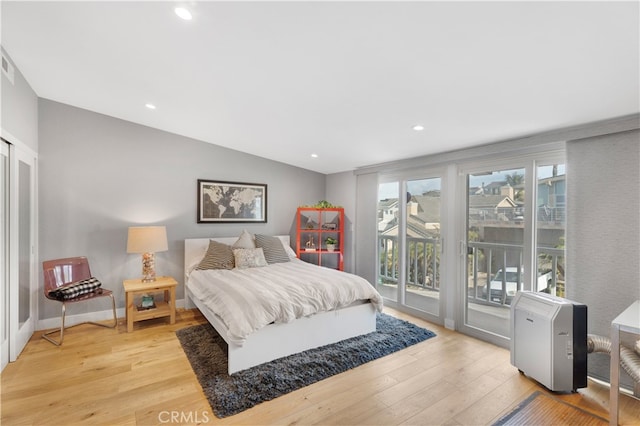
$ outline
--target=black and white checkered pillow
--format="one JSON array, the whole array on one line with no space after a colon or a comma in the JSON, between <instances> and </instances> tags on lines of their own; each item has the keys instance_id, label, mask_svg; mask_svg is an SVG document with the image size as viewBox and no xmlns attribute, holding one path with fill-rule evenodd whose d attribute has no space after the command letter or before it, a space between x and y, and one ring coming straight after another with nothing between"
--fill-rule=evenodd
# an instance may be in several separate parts
<instances>
[{"instance_id":1,"label":"black and white checkered pillow","mask_svg":"<svg viewBox=\"0 0 640 426\"><path fill-rule=\"evenodd\" d=\"M102 283L96 277L91 277L91 278L72 283L49 292L49 296L58 300L69 300L98 290Z\"/></svg>"}]
</instances>

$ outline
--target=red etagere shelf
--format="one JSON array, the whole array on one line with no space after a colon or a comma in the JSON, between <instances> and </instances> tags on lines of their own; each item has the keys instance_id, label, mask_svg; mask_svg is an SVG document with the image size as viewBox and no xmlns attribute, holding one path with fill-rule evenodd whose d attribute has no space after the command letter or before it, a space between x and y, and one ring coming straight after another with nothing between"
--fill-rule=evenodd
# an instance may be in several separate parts
<instances>
[{"instance_id":1,"label":"red etagere shelf","mask_svg":"<svg viewBox=\"0 0 640 426\"><path fill-rule=\"evenodd\" d=\"M342 271L344 266L344 208L323 208L301 207L297 209L296 254L301 260L318 265L337 269ZM331 244L327 244L327 238L333 238L335 242L333 250Z\"/></svg>"}]
</instances>

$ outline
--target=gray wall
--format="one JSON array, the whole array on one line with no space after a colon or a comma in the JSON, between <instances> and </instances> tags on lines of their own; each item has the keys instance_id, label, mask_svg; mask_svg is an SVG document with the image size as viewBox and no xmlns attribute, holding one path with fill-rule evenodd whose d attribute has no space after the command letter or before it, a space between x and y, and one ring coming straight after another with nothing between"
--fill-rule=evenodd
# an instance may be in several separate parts
<instances>
[{"instance_id":1,"label":"gray wall","mask_svg":"<svg viewBox=\"0 0 640 426\"><path fill-rule=\"evenodd\" d=\"M567 190L567 297L588 305L588 333L609 336L611 321L634 301L640 298L640 132L637 130L567 142L567 174L569 178ZM609 375L609 358L605 355L590 355L588 366L590 375L607 379Z\"/></svg>"},{"instance_id":2,"label":"gray wall","mask_svg":"<svg viewBox=\"0 0 640 426\"><path fill-rule=\"evenodd\" d=\"M2 54L15 66L14 85L3 74L0 78L1 110L0 124L3 130L9 133L27 147L37 153L38 151L38 98L36 94L15 65L6 51L0 47ZM2 136L8 139L4 133ZM15 140L8 141L15 143Z\"/></svg>"},{"instance_id":3,"label":"gray wall","mask_svg":"<svg viewBox=\"0 0 640 426\"><path fill-rule=\"evenodd\" d=\"M326 200L335 205L343 206L345 213L345 239L344 246L345 250L344 259L344 270L353 273L355 270L354 252L355 248L355 231L354 227L356 211L356 178L352 171L328 175L326 178Z\"/></svg>"},{"instance_id":4,"label":"gray wall","mask_svg":"<svg viewBox=\"0 0 640 426\"><path fill-rule=\"evenodd\" d=\"M355 255L355 270L357 274L365 278L371 282L376 284L377 276L377 261L376 257L377 235L377 209L378 187L378 176L375 172L368 174L361 174L356 177L357 185L357 189L356 224L355 229L356 237L355 246L356 250Z\"/></svg>"},{"instance_id":5,"label":"gray wall","mask_svg":"<svg viewBox=\"0 0 640 426\"><path fill-rule=\"evenodd\" d=\"M156 254L157 274L174 276L179 282L177 297L183 299L183 240L187 238L217 236L237 236L245 228L252 233L291 234L294 226L296 207L325 199L325 175L117 119L41 98L39 104L40 147L39 152L39 250L40 262L47 259L84 255L89 258L93 274L101 279L105 287L114 290L119 308L125 305L122 280L141 276L141 256L126 253L127 227L135 225L166 225L170 251ZM197 182L199 178L268 184L267 224L196 224L196 204ZM40 298L40 319L59 317L59 306ZM85 307L78 304L70 314L104 310L106 306Z\"/></svg>"}]
</instances>

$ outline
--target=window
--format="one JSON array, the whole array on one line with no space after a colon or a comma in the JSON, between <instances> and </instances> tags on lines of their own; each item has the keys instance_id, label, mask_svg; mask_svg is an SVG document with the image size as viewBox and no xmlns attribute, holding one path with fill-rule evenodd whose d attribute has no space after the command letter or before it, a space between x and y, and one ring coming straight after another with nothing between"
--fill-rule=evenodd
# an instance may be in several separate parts
<instances>
[{"instance_id":1,"label":"window","mask_svg":"<svg viewBox=\"0 0 640 426\"><path fill-rule=\"evenodd\" d=\"M496 155L492 158L477 161L472 158L444 162L378 175L376 223L377 227L376 243L365 243L376 250L376 286L389 305L496 344L508 345L510 333L510 305L518 291L541 291L560 296L566 295L564 243L566 223L566 181L563 144L559 143L554 146L554 151L528 152L522 155Z\"/></svg>"},{"instance_id":2,"label":"window","mask_svg":"<svg viewBox=\"0 0 640 426\"><path fill-rule=\"evenodd\" d=\"M564 242L566 223L565 189L566 185L565 167L563 161L543 160L529 158L510 161L496 161L497 167L486 166L470 169L464 175L466 179L466 237L467 259L464 276L464 328L472 334L483 333L502 339L508 339L510 335L510 305L518 291L544 292L564 297L565 269ZM512 167L499 166L511 163Z\"/></svg>"},{"instance_id":3,"label":"window","mask_svg":"<svg viewBox=\"0 0 640 426\"><path fill-rule=\"evenodd\" d=\"M421 178L408 177L378 184L378 270L377 289L387 301L397 302L400 307L404 306L424 313L429 319L440 322L442 297L440 292L441 282L441 219L442 177L434 170L421 173Z\"/></svg>"},{"instance_id":4,"label":"window","mask_svg":"<svg viewBox=\"0 0 640 426\"><path fill-rule=\"evenodd\" d=\"M565 297L565 259L564 250L565 246L566 208L565 198L566 194L566 177L564 164L546 164L537 166L537 191L536 240L536 266L538 277L546 277L546 292L561 297Z\"/></svg>"}]
</instances>

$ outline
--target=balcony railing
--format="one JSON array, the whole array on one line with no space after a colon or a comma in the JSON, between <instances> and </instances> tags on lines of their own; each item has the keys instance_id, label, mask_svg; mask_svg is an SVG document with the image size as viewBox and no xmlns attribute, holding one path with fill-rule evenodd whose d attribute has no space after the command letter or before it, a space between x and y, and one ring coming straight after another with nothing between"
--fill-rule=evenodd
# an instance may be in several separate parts
<instances>
[{"instance_id":1,"label":"balcony railing","mask_svg":"<svg viewBox=\"0 0 640 426\"><path fill-rule=\"evenodd\" d=\"M467 296L470 301L495 305L507 305L510 301L504 296L497 301L491 297L491 291L486 291L492 278L500 268L506 271L506 267L516 267L520 276L522 262L522 245L476 242L468 242L468 281ZM439 265L440 259L440 239L406 237L407 249L407 262L406 285L430 290L439 291L440 285ZM546 291L559 296L564 296L564 249L541 247L537 249L538 279L544 276ZM399 275L398 248L398 236L379 236L379 282L386 284L397 284ZM524 289L521 279L517 284L518 291ZM502 291L507 286L503 282Z\"/></svg>"},{"instance_id":2,"label":"balcony railing","mask_svg":"<svg viewBox=\"0 0 640 426\"><path fill-rule=\"evenodd\" d=\"M407 251L407 262L408 270L406 276L406 284L426 289L438 291L440 286L439 266L440 256L440 243L439 239L433 238L422 238L406 237ZM391 284L398 282L398 240L397 236L378 236L380 251L380 262L379 279L382 283Z\"/></svg>"},{"instance_id":3,"label":"balcony railing","mask_svg":"<svg viewBox=\"0 0 640 426\"><path fill-rule=\"evenodd\" d=\"M490 288L490 282L499 270L505 271L509 267L515 268L517 276L521 277L517 282L517 291L523 290L524 286L522 270L523 261L522 254L523 247L520 245L477 242L468 242L468 283L467 296L470 301L499 305L509 305L511 297L506 293L506 274L502 274L501 284L498 290L500 297L495 297L496 290ZM527 290L544 291L557 296L564 296L564 248L538 247L537 252L537 281Z\"/></svg>"},{"instance_id":4,"label":"balcony railing","mask_svg":"<svg viewBox=\"0 0 640 426\"><path fill-rule=\"evenodd\" d=\"M471 225L481 225L504 224L510 226L513 224L524 224L524 211L521 207L509 208L469 208L469 220ZM563 205L558 207L538 206L536 220L540 226L547 226L560 225L564 226L566 219L566 209Z\"/></svg>"}]
</instances>

